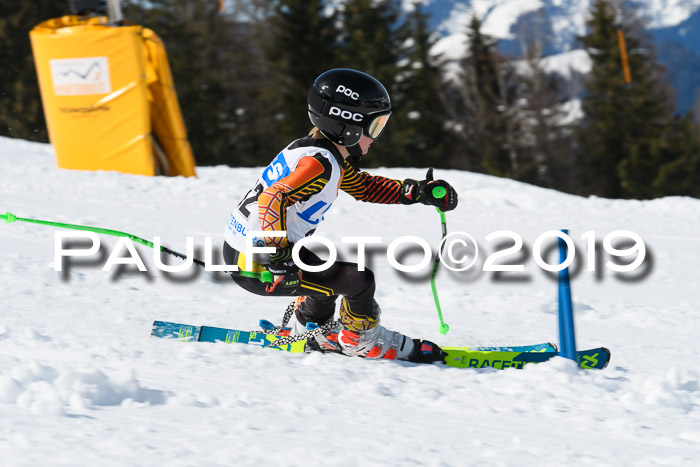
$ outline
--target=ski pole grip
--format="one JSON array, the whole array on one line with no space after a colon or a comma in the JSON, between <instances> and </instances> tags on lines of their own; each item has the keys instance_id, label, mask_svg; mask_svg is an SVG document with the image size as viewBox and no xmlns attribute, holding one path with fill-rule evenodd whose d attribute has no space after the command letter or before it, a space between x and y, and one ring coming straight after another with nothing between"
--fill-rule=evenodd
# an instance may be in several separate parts
<instances>
[{"instance_id":1,"label":"ski pole grip","mask_svg":"<svg viewBox=\"0 0 700 467\"><path fill-rule=\"evenodd\" d=\"M440 186L433 188L432 193L433 197L440 199L446 196L447 192L446 188L442 187L443 186Z\"/></svg>"},{"instance_id":2,"label":"ski pole grip","mask_svg":"<svg viewBox=\"0 0 700 467\"><path fill-rule=\"evenodd\" d=\"M5 221L5 223L11 223L16 221L17 219L17 217L13 214L9 212L6 212L6 214L0 214L0 218L4 219Z\"/></svg>"},{"instance_id":3,"label":"ski pole grip","mask_svg":"<svg viewBox=\"0 0 700 467\"><path fill-rule=\"evenodd\" d=\"M441 199L445 197L447 193L447 189L441 186L439 186L432 189L432 196L437 199ZM444 217L444 211L438 207L436 206L437 211L441 214L440 215Z\"/></svg>"}]
</instances>

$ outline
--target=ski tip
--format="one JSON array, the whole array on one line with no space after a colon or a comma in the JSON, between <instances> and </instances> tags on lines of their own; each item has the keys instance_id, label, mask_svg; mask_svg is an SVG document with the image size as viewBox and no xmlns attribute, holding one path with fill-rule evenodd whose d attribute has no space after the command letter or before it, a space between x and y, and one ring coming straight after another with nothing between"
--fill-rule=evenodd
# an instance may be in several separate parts
<instances>
[{"instance_id":1,"label":"ski tip","mask_svg":"<svg viewBox=\"0 0 700 467\"><path fill-rule=\"evenodd\" d=\"M602 370L608 366L611 356L610 350L604 347L597 347L599 348L585 350L577 352L577 358L580 368L587 370Z\"/></svg>"},{"instance_id":2,"label":"ski tip","mask_svg":"<svg viewBox=\"0 0 700 467\"><path fill-rule=\"evenodd\" d=\"M605 369L608 365L610 361L611 357L611 352L608 348L604 347L601 347L601 350L606 353L607 357L601 368L601 369Z\"/></svg>"}]
</instances>

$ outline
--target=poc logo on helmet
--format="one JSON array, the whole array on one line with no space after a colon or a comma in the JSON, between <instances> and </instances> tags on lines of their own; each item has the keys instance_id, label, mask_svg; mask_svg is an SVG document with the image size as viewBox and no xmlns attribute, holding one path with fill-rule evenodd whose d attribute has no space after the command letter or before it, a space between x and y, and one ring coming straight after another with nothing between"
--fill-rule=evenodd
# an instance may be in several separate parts
<instances>
[{"instance_id":1,"label":"poc logo on helmet","mask_svg":"<svg viewBox=\"0 0 700 467\"><path fill-rule=\"evenodd\" d=\"M339 116L346 120L350 120L358 122L362 121L364 117L362 113L354 113L346 110L342 110L334 106L330 108L329 113L330 116Z\"/></svg>"},{"instance_id":2,"label":"poc logo on helmet","mask_svg":"<svg viewBox=\"0 0 700 467\"><path fill-rule=\"evenodd\" d=\"M350 97L354 100L358 100L359 99L359 95L358 93L351 90L351 89L347 88L343 85L339 85L336 90L336 92L342 93L346 96Z\"/></svg>"}]
</instances>

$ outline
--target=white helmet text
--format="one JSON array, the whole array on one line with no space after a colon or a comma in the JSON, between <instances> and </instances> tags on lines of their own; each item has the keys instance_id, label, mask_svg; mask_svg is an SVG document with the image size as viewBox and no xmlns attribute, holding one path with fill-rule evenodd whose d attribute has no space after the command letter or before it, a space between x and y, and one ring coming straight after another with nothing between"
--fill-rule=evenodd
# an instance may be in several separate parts
<instances>
[{"instance_id":1,"label":"white helmet text","mask_svg":"<svg viewBox=\"0 0 700 467\"><path fill-rule=\"evenodd\" d=\"M343 85L338 85L336 92L344 94L346 96L350 97L354 100L358 100L359 98L359 94L346 87Z\"/></svg>"},{"instance_id":2,"label":"white helmet text","mask_svg":"<svg viewBox=\"0 0 700 467\"><path fill-rule=\"evenodd\" d=\"M346 120L351 120L357 122L361 122L364 118L363 114L359 113L354 113L346 110L342 110L339 108L334 106L330 108L329 113L330 116L339 116Z\"/></svg>"}]
</instances>

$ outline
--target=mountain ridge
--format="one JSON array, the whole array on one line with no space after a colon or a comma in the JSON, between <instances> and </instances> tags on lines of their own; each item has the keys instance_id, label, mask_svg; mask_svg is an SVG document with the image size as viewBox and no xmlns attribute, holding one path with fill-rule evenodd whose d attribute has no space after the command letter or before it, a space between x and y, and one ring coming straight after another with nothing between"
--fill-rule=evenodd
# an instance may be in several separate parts
<instances>
[{"instance_id":1,"label":"mountain ridge","mask_svg":"<svg viewBox=\"0 0 700 467\"><path fill-rule=\"evenodd\" d=\"M577 36L584 34L586 30L585 23L594 0L425 0L420 2L430 17L430 26L442 36L437 51L451 50L448 58L455 59L466 52L465 30L468 23L474 13L481 20L484 33L499 39L499 51L515 58L521 58L521 40L525 35L539 36L543 44L543 56L547 57L578 50ZM621 11L622 15L638 14L641 20L647 24L646 31L655 49L658 60L667 68L668 77L676 92L678 113L690 111L700 94L700 0L650 0L645 2L629 1ZM570 69L554 70L565 76L570 74ZM405 8L411 8L415 1L405 0Z\"/></svg>"}]
</instances>

